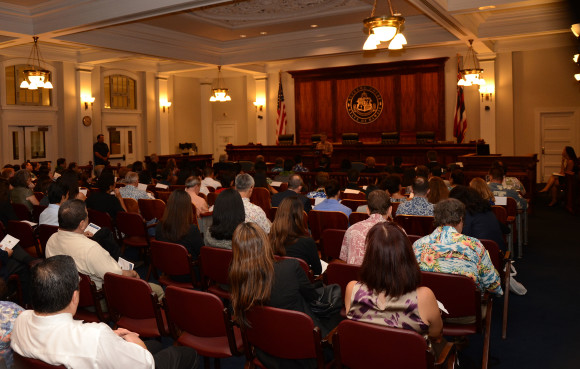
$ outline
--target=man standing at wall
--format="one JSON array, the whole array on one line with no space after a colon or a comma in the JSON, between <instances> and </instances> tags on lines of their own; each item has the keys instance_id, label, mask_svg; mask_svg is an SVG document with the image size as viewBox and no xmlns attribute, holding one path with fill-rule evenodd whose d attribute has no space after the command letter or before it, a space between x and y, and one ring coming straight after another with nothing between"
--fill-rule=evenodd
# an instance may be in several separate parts
<instances>
[{"instance_id":1,"label":"man standing at wall","mask_svg":"<svg viewBox=\"0 0 580 369\"><path fill-rule=\"evenodd\" d=\"M107 166L110 154L108 145L104 141L104 135L100 133L97 137L97 142L93 145L94 159L94 166L102 165Z\"/></svg>"}]
</instances>

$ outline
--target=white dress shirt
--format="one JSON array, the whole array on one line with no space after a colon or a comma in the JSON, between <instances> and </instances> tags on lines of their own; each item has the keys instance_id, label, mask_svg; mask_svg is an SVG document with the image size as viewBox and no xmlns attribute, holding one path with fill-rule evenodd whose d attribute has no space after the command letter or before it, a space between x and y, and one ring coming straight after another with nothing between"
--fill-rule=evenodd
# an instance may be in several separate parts
<instances>
[{"instance_id":1,"label":"white dress shirt","mask_svg":"<svg viewBox=\"0 0 580 369\"><path fill-rule=\"evenodd\" d=\"M58 211L61 205L57 204L49 204L47 208L40 214L39 219L39 224L45 224L55 226L59 226L58 217Z\"/></svg>"}]
</instances>

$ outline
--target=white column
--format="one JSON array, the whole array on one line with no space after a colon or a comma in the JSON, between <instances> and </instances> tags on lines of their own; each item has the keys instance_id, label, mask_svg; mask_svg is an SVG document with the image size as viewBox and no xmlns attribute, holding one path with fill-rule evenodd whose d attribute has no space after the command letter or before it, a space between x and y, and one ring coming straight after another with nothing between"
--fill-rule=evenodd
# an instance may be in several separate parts
<instances>
[{"instance_id":1,"label":"white column","mask_svg":"<svg viewBox=\"0 0 580 369\"><path fill-rule=\"evenodd\" d=\"M199 154L212 154L214 150L214 141L212 105L209 99L212 92L212 79L200 80L200 109L201 133L202 141L199 150ZM217 157L213 159L217 161Z\"/></svg>"},{"instance_id":2,"label":"white column","mask_svg":"<svg viewBox=\"0 0 580 369\"><path fill-rule=\"evenodd\" d=\"M79 155L77 159L79 163L87 163L93 160L92 144L97 141L93 134L93 112L94 102L89 101L94 98L92 90L92 66L83 66L77 66L76 73L76 95L78 99L78 104L77 123L79 127L78 131L78 136L76 140L78 147L77 151ZM75 137L71 137L71 141L75 141ZM87 126L89 120L92 122Z\"/></svg>"},{"instance_id":3,"label":"white column","mask_svg":"<svg viewBox=\"0 0 580 369\"><path fill-rule=\"evenodd\" d=\"M480 59L485 59L479 61L480 67L484 70L483 77L487 83L480 87L480 136L489 145L491 154L496 153L496 110L495 103L496 99L495 88L495 54L491 55L480 56Z\"/></svg>"},{"instance_id":4,"label":"white column","mask_svg":"<svg viewBox=\"0 0 580 369\"><path fill-rule=\"evenodd\" d=\"M167 83L167 77L159 75L156 78L155 90L157 118L156 132L157 152L158 154L163 155L172 154L169 149L169 111L170 107L166 106L169 102Z\"/></svg>"},{"instance_id":5,"label":"white column","mask_svg":"<svg viewBox=\"0 0 580 369\"><path fill-rule=\"evenodd\" d=\"M267 108L270 104L267 103L268 89L268 81L267 74L263 74L254 76L255 82L255 101L259 104L256 108L256 143L267 144L267 135L268 119Z\"/></svg>"}]
</instances>

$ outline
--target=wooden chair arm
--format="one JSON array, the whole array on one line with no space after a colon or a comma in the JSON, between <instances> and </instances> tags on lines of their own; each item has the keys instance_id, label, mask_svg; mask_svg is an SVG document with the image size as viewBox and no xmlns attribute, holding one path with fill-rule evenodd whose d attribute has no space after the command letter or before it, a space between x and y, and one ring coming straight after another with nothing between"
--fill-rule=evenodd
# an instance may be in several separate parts
<instances>
[{"instance_id":1,"label":"wooden chair arm","mask_svg":"<svg viewBox=\"0 0 580 369\"><path fill-rule=\"evenodd\" d=\"M442 367L447 361L447 368L453 368L455 359L456 352L456 348L454 344L448 341L436 359L434 366L437 367Z\"/></svg>"},{"instance_id":2,"label":"wooden chair arm","mask_svg":"<svg viewBox=\"0 0 580 369\"><path fill-rule=\"evenodd\" d=\"M338 324L334 329L329 332L327 336L322 339L322 344L328 344L332 346L332 341L334 336L337 332L338 328Z\"/></svg>"}]
</instances>

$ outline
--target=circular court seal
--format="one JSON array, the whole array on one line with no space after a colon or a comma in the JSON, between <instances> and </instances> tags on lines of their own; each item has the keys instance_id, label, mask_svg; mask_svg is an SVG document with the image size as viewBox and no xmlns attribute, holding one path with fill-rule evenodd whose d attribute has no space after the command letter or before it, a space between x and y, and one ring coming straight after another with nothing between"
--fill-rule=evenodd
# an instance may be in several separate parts
<instances>
[{"instance_id":1,"label":"circular court seal","mask_svg":"<svg viewBox=\"0 0 580 369\"><path fill-rule=\"evenodd\" d=\"M381 114L383 107L383 99L379 92L374 88L370 86L358 86L349 95L346 102L346 108L349 115L356 123L367 124L376 120Z\"/></svg>"}]
</instances>

